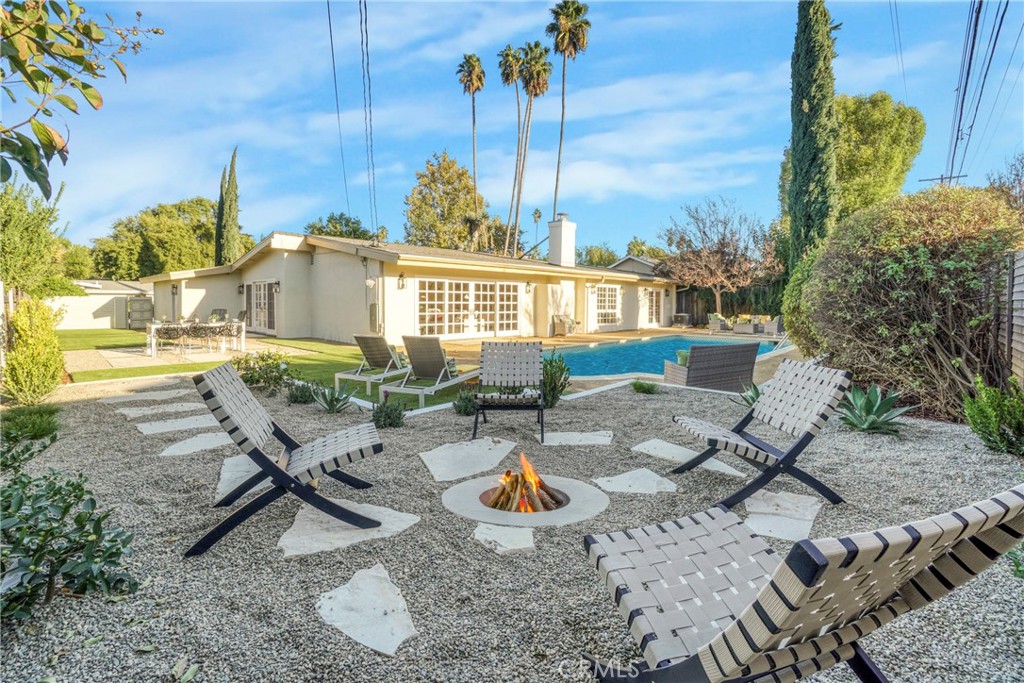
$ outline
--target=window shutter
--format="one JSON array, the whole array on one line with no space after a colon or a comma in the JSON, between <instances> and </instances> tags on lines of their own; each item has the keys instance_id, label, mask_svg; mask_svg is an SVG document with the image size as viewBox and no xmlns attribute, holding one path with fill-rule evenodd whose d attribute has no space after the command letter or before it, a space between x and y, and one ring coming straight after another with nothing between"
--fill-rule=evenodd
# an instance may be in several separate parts
<instances>
[{"instance_id":1,"label":"window shutter","mask_svg":"<svg viewBox=\"0 0 1024 683\"><path fill-rule=\"evenodd\" d=\"M268 283L266 286L267 290L267 327L271 330L276 330L275 320L276 306L276 297L273 284Z\"/></svg>"}]
</instances>

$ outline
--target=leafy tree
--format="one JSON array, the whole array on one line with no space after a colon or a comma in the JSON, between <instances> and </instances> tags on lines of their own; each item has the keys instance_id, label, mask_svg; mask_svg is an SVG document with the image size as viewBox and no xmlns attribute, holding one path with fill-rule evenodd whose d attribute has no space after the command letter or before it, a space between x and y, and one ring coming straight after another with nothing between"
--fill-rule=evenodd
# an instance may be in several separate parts
<instances>
[{"instance_id":1,"label":"leafy tree","mask_svg":"<svg viewBox=\"0 0 1024 683\"><path fill-rule=\"evenodd\" d=\"M598 267L607 267L620 260L619 256L610 246L607 242L600 243L602 244L577 247L576 252L576 260L579 265Z\"/></svg>"},{"instance_id":2,"label":"leafy tree","mask_svg":"<svg viewBox=\"0 0 1024 683\"><path fill-rule=\"evenodd\" d=\"M519 234L521 204L524 178L529 145L534 99L547 93L552 65L547 58L551 50L537 41L525 45L522 49L524 61L520 78L527 96L527 102L523 126L523 151L519 171L519 177L517 189L515 217L513 224L513 236L517 241ZM518 253L518 242L513 242L512 253Z\"/></svg>"},{"instance_id":3,"label":"leafy tree","mask_svg":"<svg viewBox=\"0 0 1024 683\"><path fill-rule=\"evenodd\" d=\"M1021 219L1021 224L1024 225L1024 153L1019 152L1008 161L1005 170L988 174L989 188L1003 198L1010 207L1017 212Z\"/></svg>"},{"instance_id":4,"label":"leafy tree","mask_svg":"<svg viewBox=\"0 0 1024 683\"><path fill-rule=\"evenodd\" d=\"M222 265L232 263L244 254L244 250L240 235L237 179L236 170L237 146L233 152L225 184L222 176L221 198L215 217L215 265Z\"/></svg>"},{"instance_id":5,"label":"leafy tree","mask_svg":"<svg viewBox=\"0 0 1024 683\"><path fill-rule=\"evenodd\" d=\"M60 233L54 227L59 217L58 205L61 191L49 202L34 194L30 185L20 185L10 182L0 187L0 275L0 279L8 290L12 291L16 300L28 295L41 297L75 287L64 277L58 251Z\"/></svg>"},{"instance_id":6,"label":"leafy tree","mask_svg":"<svg viewBox=\"0 0 1024 683\"><path fill-rule=\"evenodd\" d=\"M139 254L142 244L142 239L135 222L128 219L120 219L115 225L110 236L94 239L92 253L94 270L97 276L107 279L132 281L140 278L139 263Z\"/></svg>"},{"instance_id":7,"label":"leafy tree","mask_svg":"<svg viewBox=\"0 0 1024 683\"><path fill-rule=\"evenodd\" d=\"M83 245L74 244L61 236L58 240L58 259L61 264L64 277L71 279L87 279L93 277L93 266L92 255L89 248Z\"/></svg>"},{"instance_id":8,"label":"leafy tree","mask_svg":"<svg viewBox=\"0 0 1024 683\"><path fill-rule=\"evenodd\" d=\"M798 4L798 22L791 66L792 90L791 110L792 124L792 175L788 190L791 225L791 253L789 259L791 269L800 261L805 250L830 232L836 221L839 208L839 197L836 187L836 141L837 126L834 99L834 77L831 63L836 54L833 33L839 26L833 26L824 0L806 0Z\"/></svg>"},{"instance_id":9,"label":"leafy tree","mask_svg":"<svg viewBox=\"0 0 1024 683\"><path fill-rule=\"evenodd\" d=\"M96 111L103 106L102 96L90 80L101 79L107 62L112 63L126 80L126 70L119 58L127 52L137 54L141 49L140 35L163 34L159 28L117 27L108 14L109 25L102 25L85 15L85 9L72 0L28 0L21 2L5 0L0 10L0 76L5 94L15 104L20 96L28 106L28 114L15 116L16 123L0 123L0 182L9 182L13 172L12 162L20 166L28 179L37 185L45 198L49 199L52 191L47 168L55 155L65 164L69 155L65 136L43 121L54 115L55 103L75 114L79 111L78 95Z\"/></svg>"},{"instance_id":10,"label":"leafy tree","mask_svg":"<svg viewBox=\"0 0 1024 683\"><path fill-rule=\"evenodd\" d=\"M507 223L512 223L518 184L523 142L522 110L519 85L524 61L524 56L521 48L514 48L509 44L498 54L501 79L504 86L515 85L517 112L517 136L516 157ZM505 242L503 253L508 253L509 243ZM506 231L506 238L511 235Z\"/></svg>"},{"instance_id":11,"label":"leafy tree","mask_svg":"<svg viewBox=\"0 0 1024 683\"><path fill-rule=\"evenodd\" d=\"M708 198L703 205L685 205L686 223L681 224L671 217L672 227L665 230L662 237L671 250L669 256L656 267L659 274L692 286L710 288L715 298L716 312L722 314L722 293L736 292L779 270L780 266L774 255L774 246L757 218L739 212L734 202L723 198L718 201Z\"/></svg>"},{"instance_id":12,"label":"leafy tree","mask_svg":"<svg viewBox=\"0 0 1024 683\"><path fill-rule=\"evenodd\" d=\"M588 33L591 26L590 21L585 18L588 11L588 5L577 0L563 0L550 10L553 21L546 27L546 34L554 39L554 51L563 56L561 103L561 115L559 145L557 159L552 220L556 220L562 154L564 139L566 108L566 84L567 62L570 57L574 62L577 56L585 51L588 45Z\"/></svg>"},{"instance_id":13,"label":"leafy tree","mask_svg":"<svg viewBox=\"0 0 1024 683\"><path fill-rule=\"evenodd\" d=\"M328 214L326 219L318 218L306 225L304 230L306 234L369 240L373 239L374 234L363 226L359 218L349 216L342 212Z\"/></svg>"},{"instance_id":14,"label":"leafy tree","mask_svg":"<svg viewBox=\"0 0 1024 683\"><path fill-rule=\"evenodd\" d=\"M452 249L466 249L470 246L469 219L478 215L474 206L481 205L486 210L487 204L473 189L472 179L468 170L445 152L440 155L435 153L432 158L427 160L425 170L416 172L417 184L405 198L406 212L405 241L410 244Z\"/></svg>"},{"instance_id":15,"label":"leafy tree","mask_svg":"<svg viewBox=\"0 0 1024 683\"><path fill-rule=\"evenodd\" d=\"M474 196L477 199L477 160L475 94L484 88L485 80L485 72L478 56L474 54L464 54L464 57L457 70L459 81L462 85L464 93L471 95L472 123L473 186ZM478 202L474 207L479 213L480 207Z\"/></svg>"},{"instance_id":16,"label":"leafy tree","mask_svg":"<svg viewBox=\"0 0 1024 683\"><path fill-rule=\"evenodd\" d=\"M634 235L627 245L626 255L655 260L665 259L668 254L666 250L658 246L650 245L643 240Z\"/></svg>"}]
</instances>

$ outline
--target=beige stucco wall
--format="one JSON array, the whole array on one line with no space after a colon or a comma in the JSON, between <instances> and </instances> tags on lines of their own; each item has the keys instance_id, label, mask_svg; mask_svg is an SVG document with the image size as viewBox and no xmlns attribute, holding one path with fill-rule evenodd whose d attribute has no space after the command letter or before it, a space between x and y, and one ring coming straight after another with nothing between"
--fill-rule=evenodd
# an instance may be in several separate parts
<instances>
[{"instance_id":1,"label":"beige stucco wall","mask_svg":"<svg viewBox=\"0 0 1024 683\"><path fill-rule=\"evenodd\" d=\"M218 308L224 308L228 310L228 315L234 317L242 307L243 298L237 291L239 280L236 274L208 276L181 281L179 289L180 307L180 314L187 318L208 319L213 309Z\"/></svg>"},{"instance_id":2,"label":"beige stucco wall","mask_svg":"<svg viewBox=\"0 0 1024 683\"><path fill-rule=\"evenodd\" d=\"M328 340L354 343L353 334L376 333L370 327L370 306L380 295L380 284L368 289L366 282L368 277L378 281L380 262L369 259L365 267L358 256L319 249L314 256L314 263L310 275L310 290L312 297L310 303L310 322L311 336Z\"/></svg>"},{"instance_id":3,"label":"beige stucco wall","mask_svg":"<svg viewBox=\"0 0 1024 683\"><path fill-rule=\"evenodd\" d=\"M127 305L128 295L114 294L95 294L84 296L69 296L53 297L45 300L52 310L62 310L62 317L57 327L60 330L85 329L127 329Z\"/></svg>"},{"instance_id":4,"label":"beige stucco wall","mask_svg":"<svg viewBox=\"0 0 1024 683\"><path fill-rule=\"evenodd\" d=\"M268 250L266 253L247 263L235 273L242 285L265 281L281 283L281 293L268 295L276 297L275 306L275 327L272 331L253 325L253 312L249 312L249 323L254 331L274 334L279 337L300 336L308 336L309 330L299 330L297 334L289 334L294 331L288 329L288 314L285 310L290 307L308 307L308 282L302 283L296 281L286 283L287 266L285 259L295 253L281 250ZM308 262L309 254L296 254L300 258L304 257ZM289 287L296 287L294 292L289 291ZM245 308L244 302L239 308Z\"/></svg>"}]
</instances>

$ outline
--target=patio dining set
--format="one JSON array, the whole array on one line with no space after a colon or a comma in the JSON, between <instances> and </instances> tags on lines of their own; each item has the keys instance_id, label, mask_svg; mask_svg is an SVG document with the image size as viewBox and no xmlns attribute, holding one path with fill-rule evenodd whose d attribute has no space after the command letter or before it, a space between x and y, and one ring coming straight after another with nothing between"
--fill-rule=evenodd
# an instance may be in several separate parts
<instances>
[{"instance_id":1,"label":"patio dining set","mask_svg":"<svg viewBox=\"0 0 1024 683\"><path fill-rule=\"evenodd\" d=\"M226 309L214 309L206 322L197 319L185 320L176 323L163 321L148 323L146 327L147 341L147 354L155 358L162 344L173 344L180 353L183 357L194 344L212 351L215 345L223 354L230 345L231 350L246 351L246 327L247 311L242 310L235 319L229 321Z\"/></svg>"}]
</instances>

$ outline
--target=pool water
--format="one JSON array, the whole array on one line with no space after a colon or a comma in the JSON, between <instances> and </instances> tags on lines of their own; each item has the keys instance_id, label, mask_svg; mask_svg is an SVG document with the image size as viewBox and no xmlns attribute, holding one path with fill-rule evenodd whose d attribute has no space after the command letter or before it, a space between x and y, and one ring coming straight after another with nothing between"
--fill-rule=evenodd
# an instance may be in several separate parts
<instances>
[{"instance_id":1,"label":"pool water","mask_svg":"<svg viewBox=\"0 0 1024 683\"><path fill-rule=\"evenodd\" d=\"M577 377L599 375L613 375L642 372L661 375L664 371L664 360L677 361L677 350L689 350L692 345L727 345L747 342L701 337L669 336L646 340L638 340L621 343L603 343L592 347L584 346L572 346L559 349L570 369L571 376ZM758 355L769 352L777 346L773 341L762 341L758 350Z\"/></svg>"}]
</instances>

